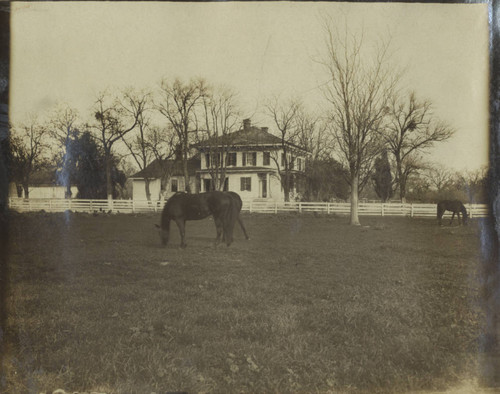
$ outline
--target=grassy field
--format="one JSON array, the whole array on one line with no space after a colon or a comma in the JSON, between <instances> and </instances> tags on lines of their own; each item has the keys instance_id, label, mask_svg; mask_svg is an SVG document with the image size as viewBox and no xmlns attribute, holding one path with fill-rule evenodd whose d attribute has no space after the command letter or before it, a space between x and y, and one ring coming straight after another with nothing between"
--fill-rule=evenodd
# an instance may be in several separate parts
<instances>
[{"instance_id":1,"label":"grassy field","mask_svg":"<svg viewBox=\"0 0 500 394\"><path fill-rule=\"evenodd\" d=\"M362 227L349 226L345 217L316 217L312 215L242 215L251 239L247 242L237 227L233 246L214 248L215 227L211 220L187 223L187 249L178 249L180 238L174 225L170 246L162 249L154 224L159 222L159 215L14 214L10 224L10 283L5 301L8 309L7 349L0 389L8 393L49 392L60 387L70 392L143 393L175 391L232 393L239 392L401 392L451 389L474 383L480 374L479 357L484 320L480 306L480 222L474 220L468 227L437 226L435 219L362 218Z\"/></svg>"}]
</instances>

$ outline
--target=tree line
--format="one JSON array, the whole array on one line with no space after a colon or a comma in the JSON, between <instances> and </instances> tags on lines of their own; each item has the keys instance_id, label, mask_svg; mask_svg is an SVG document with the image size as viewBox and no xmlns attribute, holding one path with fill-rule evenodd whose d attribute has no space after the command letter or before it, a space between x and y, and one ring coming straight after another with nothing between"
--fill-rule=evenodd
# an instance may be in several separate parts
<instances>
[{"instance_id":1,"label":"tree line","mask_svg":"<svg viewBox=\"0 0 500 394\"><path fill-rule=\"evenodd\" d=\"M351 200L351 224L359 224L357 209L360 196L374 194L383 201L396 197L404 203L407 199L425 201L454 196L476 202L485 198L486 171L466 174L450 174L425 160L425 153L436 144L452 137L455 130L436 116L431 101L419 97L414 90L402 88L403 71L393 63L388 42L380 40L374 45L367 45L363 35L348 30L340 31L332 20L324 19L325 45L322 56L318 61L324 72L325 82L318 90L324 104L314 111L308 110L300 97L268 97L262 109L271 121L270 130L281 140L282 158L274 157L285 196L288 201L293 184L300 187L302 198L306 200ZM197 143L210 141L206 151L212 158L210 168L213 189L222 189L231 148L231 134L241 127L243 116L238 104L238 94L230 87L212 85L200 77L184 81L177 78L163 78L154 89L126 89L119 92L106 91L98 94L85 120L68 106L57 109L42 121L32 116L23 124L11 125L10 170L12 180L23 187L28 198L30 176L40 169L55 165L59 182L67 187L69 197L71 184L77 184L80 198L114 198L117 186L125 180L120 168L126 160L133 161L135 169L144 170L154 159L161 168L163 181L171 175L173 161L181 163L186 189L190 192L188 161ZM293 171L294 157L286 151L293 145L304 147L308 152L304 175L299 176ZM150 200L149 179L145 179L146 196Z\"/></svg>"}]
</instances>

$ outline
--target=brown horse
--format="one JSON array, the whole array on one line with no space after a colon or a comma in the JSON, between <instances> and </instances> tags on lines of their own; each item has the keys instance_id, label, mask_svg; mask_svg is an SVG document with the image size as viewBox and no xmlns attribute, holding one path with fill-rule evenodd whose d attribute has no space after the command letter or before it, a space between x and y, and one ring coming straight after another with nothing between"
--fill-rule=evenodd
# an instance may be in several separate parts
<instances>
[{"instance_id":1,"label":"brown horse","mask_svg":"<svg viewBox=\"0 0 500 394\"><path fill-rule=\"evenodd\" d=\"M168 200L162 212L161 219L160 233L161 243L166 246L169 240L170 221L174 220L178 226L181 238L181 248L187 247L185 240L185 222L188 220L200 220L212 215L217 229L217 236L216 243L218 243L221 233L228 247L232 243L234 224L238 216L239 210L234 197L226 193L218 191L197 194L177 193Z\"/></svg>"},{"instance_id":2,"label":"brown horse","mask_svg":"<svg viewBox=\"0 0 500 394\"><path fill-rule=\"evenodd\" d=\"M445 211L450 211L453 213L450 222L450 226L454 218L455 214L457 214L458 223L461 224L460 214L462 214L462 221L465 226L468 220L468 216L467 211L465 207L460 200L444 200L437 203L437 217L439 225L442 225L441 219Z\"/></svg>"}]
</instances>

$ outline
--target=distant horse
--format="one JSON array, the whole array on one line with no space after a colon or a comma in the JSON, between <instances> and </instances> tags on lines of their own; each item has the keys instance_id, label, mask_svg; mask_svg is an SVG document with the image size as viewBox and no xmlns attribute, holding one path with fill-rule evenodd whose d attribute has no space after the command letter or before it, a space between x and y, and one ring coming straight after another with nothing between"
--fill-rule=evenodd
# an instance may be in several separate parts
<instances>
[{"instance_id":1,"label":"distant horse","mask_svg":"<svg viewBox=\"0 0 500 394\"><path fill-rule=\"evenodd\" d=\"M237 193L230 191L226 192L224 192L230 195L234 200L236 204L237 213L237 217L236 218L247 240L249 239L249 236L248 236L244 225L239 214L240 214L242 207L242 202L241 197Z\"/></svg>"},{"instance_id":2,"label":"distant horse","mask_svg":"<svg viewBox=\"0 0 500 394\"><path fill-rule=\"evenodd\" d=\"M181 238L181 247L186 248L185 237L185 222L188 220L200 220L212 215L217 228L217 232L218 236L215 242L219 243L220 235L223 232L223 238L228 247L232 243L234 224L238 216L239 211L234 197L226 193L218 191L197 194L177 193L168 200L162 212L161 220L160 233L160 237L163 245L167 245L169 240L170 221L174 220L178 226Z\"/></svg>"},{"instance_id":3,"label":"distant horse","mask_svg":"<svg viewBox=\"0 0 500 394\"><path fill-rule=\"evenodd\" d=\"M441 225L441 220L443 215L445 211L450 211L453 213L450 221L450 225L451 225L456 213L457 215L458 223L461 224L460 215L462 213L462 220L464 225L467 224L468 217L466 208L461 201L457 200L444 200L437 203L437 216L439 225Z\"/></svg>"}]
</instances>

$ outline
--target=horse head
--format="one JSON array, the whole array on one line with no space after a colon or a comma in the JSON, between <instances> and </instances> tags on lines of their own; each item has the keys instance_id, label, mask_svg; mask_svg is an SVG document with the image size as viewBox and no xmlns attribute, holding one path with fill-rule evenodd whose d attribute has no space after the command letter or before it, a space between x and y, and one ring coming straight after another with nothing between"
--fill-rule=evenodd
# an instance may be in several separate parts
<instances>
[{"instance_id":1,"label":"horse head","mask_svg":"<svg viewBox=\"0 0 500 394\"><path fill-rule=\"evenodd\" d=\"M155 226L158 230L159 236L160 236L160 240L162 245L165 246L168 244L169 238L169 232L163 229L157 224L155 224Z\"/></svg>"}]
</instances>

